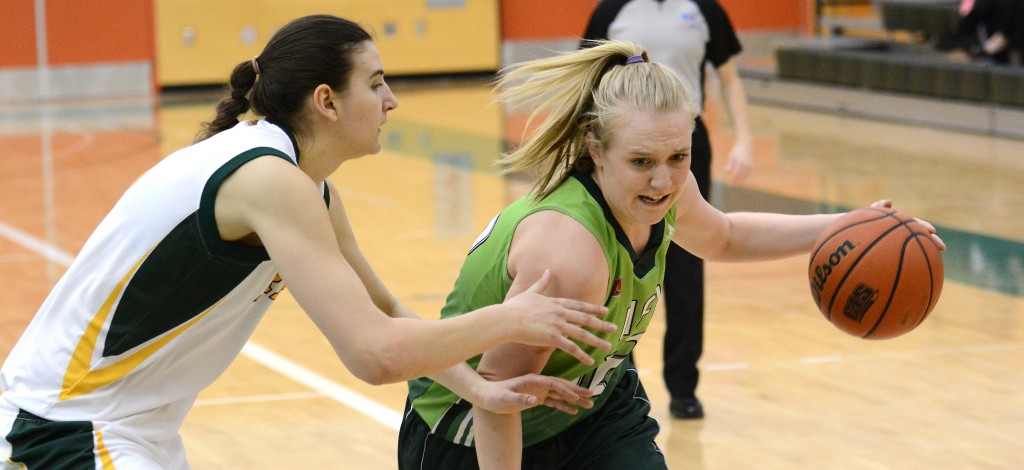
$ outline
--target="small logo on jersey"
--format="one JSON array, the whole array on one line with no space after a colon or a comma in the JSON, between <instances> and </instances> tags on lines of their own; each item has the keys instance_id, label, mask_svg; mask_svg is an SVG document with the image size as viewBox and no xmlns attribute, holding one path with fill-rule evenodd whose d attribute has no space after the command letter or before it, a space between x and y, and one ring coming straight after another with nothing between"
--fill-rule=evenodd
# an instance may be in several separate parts
<instances>
[{"instance_id":1,"label":"small logo on jersey","mask_svg":"<svg viewBox=\"0 0 1024 470\"><path fill-rule=\"evenodd\" d=\"M701 31L702 22L698 12L686 9L678 14L678 27L683 30Z\"/></svg>"},{"instance_id":2,"label":"small logo on jersey","mask_svg":"<svg viewBox=\"0 0 1024 470\"><path fill-rule=\"evenodd\" d=\"M280 292L281 292L286 288L279 274L275 274L274 278L265 290L263 294L253 299L253 303L263 298L268 298L271 300L276 300Z\"/></svg>"},{"instance_id":3,"label":"small logo on jersey","mask_svg":"<svg viewBox=\"0 0 1024 470\"><path fill-rule=\"evenodd\" d=\"M618 278L614 280L612 288L611 297L617 297L621 294L621 290L622 280L621 278Z\"/></svg>"}]
</instances>

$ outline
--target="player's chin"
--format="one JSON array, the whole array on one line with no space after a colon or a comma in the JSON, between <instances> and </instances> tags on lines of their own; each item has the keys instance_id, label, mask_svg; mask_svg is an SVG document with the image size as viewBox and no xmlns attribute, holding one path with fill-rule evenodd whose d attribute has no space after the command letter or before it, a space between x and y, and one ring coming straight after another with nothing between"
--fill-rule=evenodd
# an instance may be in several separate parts
<instances>
[{"instance_id":1,"label":"player's chin","mask_svg":"<svg viewBox=\"0 0 1024 470\"><path fill-rule=\"evenodd\" d=\"M641 213L636 215L637 221L643 225L654 226L663 220L667 213L667 210L646 210Z\"/></svg>"}]
</instances>

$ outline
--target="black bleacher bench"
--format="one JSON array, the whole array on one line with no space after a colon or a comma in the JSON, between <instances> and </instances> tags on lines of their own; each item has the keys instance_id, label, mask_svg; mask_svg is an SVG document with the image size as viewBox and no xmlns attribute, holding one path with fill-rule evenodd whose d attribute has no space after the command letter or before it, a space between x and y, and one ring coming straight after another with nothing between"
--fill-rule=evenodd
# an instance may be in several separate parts
<instances>
[{"instance_id":1,"label":"black bleacher bench","mask_svg":"<svg viewBox=\"0 0 1024 470\"><path fill-rule=\"evenodd\" d=\"M1014 67L1003 66L991 68L991 97L992 101L998 104L1024 107L1024 67Z\"/></svg>"},{"instance_id":2,"label":"black bleacher bench","mask_svg":"<svg viewBox=\"0 0 1024 470\"><path fill-rule=\"evenodd\" d=\"M842 41L827 39L781 46L776 50L777 68L779 78L858 88L955 100L1013 106L1024 106L1024 68L972 62L959 62L925 48L884 42L849 39Z\"/></svg>"},{"instance_id":3,"label":"black bleacher bench","mask_svg":"<svg viewBox=\"0 0 1024 470\"><path fill-rule=\"evenodd\" d=\"M889 31L906 31L920 34L930 38L956 32L960 16L958 11L960 0L878 0L878 7L884 28Z\"/></svg>"}]
</instances>

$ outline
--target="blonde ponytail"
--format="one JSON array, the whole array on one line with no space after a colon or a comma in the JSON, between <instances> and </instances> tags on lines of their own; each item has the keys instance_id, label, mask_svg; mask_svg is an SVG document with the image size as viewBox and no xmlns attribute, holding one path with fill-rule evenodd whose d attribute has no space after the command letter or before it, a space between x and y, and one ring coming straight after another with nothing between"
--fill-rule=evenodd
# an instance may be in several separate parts
<instances>
[{"instance_id":1,"label":"blonde ponytail","mask_svg":"<svg viewBox=\"0 0 1024 470\"><path fill-rule=\"evenodd\" d=\"M535 119L543 117L544 121L524 144L500 160L505 172L538 171L534 196L539 199L547 195L566 179L574 168L588 173L593 167L587 148L587 133L592 132L604 146L614 137L611 122L622 105L649 112L683 108L694 115L695 111L691 96L684 84L674 72L662 65L648 62L646 52L639 45L622 41L600 41L593 47L511 66L503 70L497 84L502 102L515 106L525 105L533 108L525 128L530 128Z\"/></svg>"}]
</instances>

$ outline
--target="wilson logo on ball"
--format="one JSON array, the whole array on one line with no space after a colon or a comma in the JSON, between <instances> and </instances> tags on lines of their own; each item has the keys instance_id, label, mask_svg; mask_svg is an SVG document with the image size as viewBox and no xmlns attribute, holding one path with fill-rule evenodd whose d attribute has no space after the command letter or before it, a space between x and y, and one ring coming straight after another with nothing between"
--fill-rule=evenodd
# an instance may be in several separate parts
<instances>
[{"instance_id":1,"label":"wilson logo on ball","mask_svg":"<svg viewBox=\"0 0 1024 470\"><path fill-rule=\"evenodd\" d=\"M844 257L857 247L852 241L847 240L828 257L827 262L815 267L813 280L811 282L812 295L818 307L821 308L821 294L828 279L832 273L834 267L838 266Z\"/></svg>"},{"instance_id":2,"label":"wilson logo on ball","mask_svg":"<svg viewBox=\"0 0 1024 470\"><path fill-rule=\"evenodd\" d=\"M868 309L873 305L878 298L878 290L862 284L858 284L844 306L843 312L845 316L859 323L860 323Z\"/></svg>"}]
</instances>

